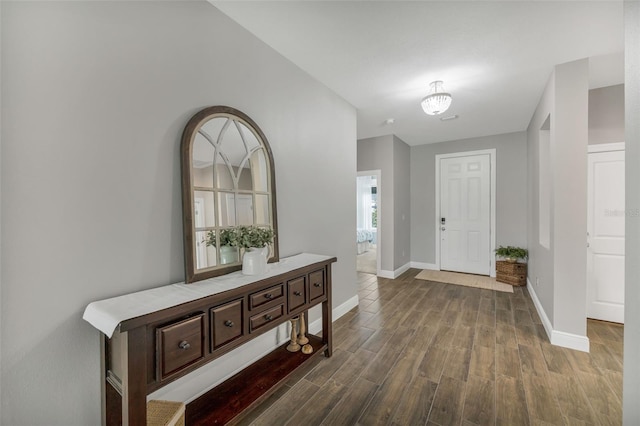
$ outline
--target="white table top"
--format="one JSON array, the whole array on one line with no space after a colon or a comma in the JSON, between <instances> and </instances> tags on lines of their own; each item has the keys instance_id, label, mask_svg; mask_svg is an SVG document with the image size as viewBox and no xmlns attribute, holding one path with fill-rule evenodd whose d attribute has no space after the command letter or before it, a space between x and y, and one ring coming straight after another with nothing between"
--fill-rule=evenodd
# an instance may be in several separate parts
<instances>
[{"instance_id":1,"label":"white table top","mask_svg":"<svg viewBox=\"0 0 640 426\"><path fill-rule=\"evenodd\" d=\"M329 260L331 256L304 253L282 259L276 263L268 264L268 269L266 273L261 275L243 275L241 271L189 284L181 283L172 284L90 303L84 311L83 318L92 325L110 338L118 325L126 320L151 313L174 306L226 291L313 264Z\"/></svg>"}]
</instances>

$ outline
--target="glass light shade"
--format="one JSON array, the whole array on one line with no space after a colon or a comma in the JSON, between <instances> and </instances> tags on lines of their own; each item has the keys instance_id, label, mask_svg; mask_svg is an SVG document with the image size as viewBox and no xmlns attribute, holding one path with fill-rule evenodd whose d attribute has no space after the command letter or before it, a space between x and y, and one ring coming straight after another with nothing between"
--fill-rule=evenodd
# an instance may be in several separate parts
<instances>
[{"instance_id":1,"label":"glass light shade","mask_svg":"<svg viewBox=\"0 0 640 426\"><path fill-rule=\"evenodd\" d=\"M443 91L442 81L435 81L430 83L431 89L431 93L423 99L421 104L425 113L429 115L437 115L446 111L451 106L452 97L450 94Z\"/></svg>"}]
</instances>

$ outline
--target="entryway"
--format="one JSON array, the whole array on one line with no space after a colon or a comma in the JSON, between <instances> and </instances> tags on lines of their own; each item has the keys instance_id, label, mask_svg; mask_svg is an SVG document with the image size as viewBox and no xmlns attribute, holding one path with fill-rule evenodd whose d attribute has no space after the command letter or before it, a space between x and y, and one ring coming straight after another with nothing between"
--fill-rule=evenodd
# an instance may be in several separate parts
<instances>
[{"instance_id":1,"label":"entryway","mask_svg":"<svg viewBox=\"0 0 640 426\"><path fill-rule=\"evenodd\" d=\"M495 167L496 149L436 155L436 266L441 270L495 276L495 232L491 232L495 227Z\"/></svg>"},{"instance_id":2,"label":"entryway","mask_svg":"<svg viewBox=\"0 0 640 426\"><path fill-rule=\"evenodd\" d=\"M357 271L373 274L377 275L380 268L380 224L381 220L380 215L380 205L381 197L380 190L381 170L368 171L358 172L357 183L357 232L356 236L357 256Z\"/></svg>"},{"instance_id":3,"label":"entryway","mask_svg":"<svg viewBox=\"0 0 640 426\"><path fill-rule=\"evenodd\" d=\"M624 143L596 145L589 146L588 163L587 263L587 317L595 319L620 323L624 323L625 261L625 158Z\"/></svg>"}]
</instances>

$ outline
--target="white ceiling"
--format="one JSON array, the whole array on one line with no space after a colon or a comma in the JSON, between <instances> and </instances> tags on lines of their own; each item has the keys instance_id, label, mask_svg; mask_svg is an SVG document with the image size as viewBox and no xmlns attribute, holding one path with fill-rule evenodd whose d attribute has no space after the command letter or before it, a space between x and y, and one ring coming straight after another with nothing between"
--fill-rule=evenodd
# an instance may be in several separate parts
<instances>
[{"instance_id":1,"label":"white ceiling","mask_svg":"<svg viewBox=\"0 0 640 426\"><path fill-rule=\"evenodd\" d=\"M213 5L358 108L358 139L393 133L410 145L415 145L525 130L555 64L591 57L591 88L623 83L623 1L446 1L221 1L210 0ZM458 115L459 119L442 122L438 116L428 116L421 110L420 101L427 94L429 81L444 80L444 88L454 96L452 106L443 116ZM384 124L388 118L395 118L395 124Z\"/></svg>"}]
</instances>

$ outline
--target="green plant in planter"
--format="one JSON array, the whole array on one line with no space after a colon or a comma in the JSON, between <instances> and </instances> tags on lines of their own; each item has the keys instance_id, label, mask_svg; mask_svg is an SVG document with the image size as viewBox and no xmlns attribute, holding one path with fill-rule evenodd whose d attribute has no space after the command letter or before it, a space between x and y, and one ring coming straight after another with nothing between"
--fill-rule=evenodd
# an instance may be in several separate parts
<instances>
[{"instance_id":1,"label":"green plant in planter","mask_svg":"<svg viewBox=\"0 0 640 426\"><path fill-rule=\"evenodd\" d=\"M222 247L226 246L233 247L238 247L239 228L228 228L220 230L220 246ZM209 230L207 236L206 245L216 247L216 234L214 230Z\"/></svg>"},{"instance_id":2,"label":"green plant in planter","mask_svg":"<svg viewBox=\"0 0 640 426\"><path fill-rule=\"evenodd\" d=\"M514 262L519 259L526 260L528 257L528 250L523 248L511 246L503 247L505 246L499 246L495 251L497 256L505 258L505 260Z\"/></svg>"},{"instance_id":3,"label":"green plant in planter","mask_svg":"<svg viewBox=\"0 0 640 426\"><path fill-rule=\"evenodd\" d=\"M237 246L246 249L251 248L261 248L273 242L274 236L274 231L270 228L264 228L252 225L253 226L239 226L237 229Z\"/></svg>"}]
</instances>

